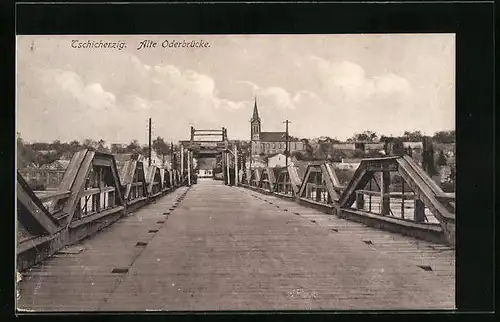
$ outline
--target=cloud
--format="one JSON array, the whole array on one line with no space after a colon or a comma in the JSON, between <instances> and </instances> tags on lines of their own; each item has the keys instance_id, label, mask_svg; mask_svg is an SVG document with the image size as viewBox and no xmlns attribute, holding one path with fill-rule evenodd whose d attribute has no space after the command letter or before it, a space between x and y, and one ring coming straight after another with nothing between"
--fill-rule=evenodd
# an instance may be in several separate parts
<instances>
[{"instance_id":1,"label":"cloud","mask_svg":"<svg viewBox=\"0 0 500 322\"><path fill-rule=\"evenodd\" d=\"M265 105L269 105L269 107L280 109L293 109L296 107L292 103L292 99L290 94L284 89L280 87L269 87L258 91L259 100L263 101Z\"/></svg>"},{"instance_id":2,"label":"cloud","mask_svg":"<svg viewBox=\"0 0 500 322\"><path fill-rule=\"evenodd\" d=\"M392 73L369 77L367 77L364 69L360 66L349 61L331 62L316 56L311 56L309 59L315 72L319 75L323 92L330 100L335 102L344 101L359 101L377 98L381 98L392 95L402 95L409 94L411 89L410 85L407 79Z\"/></svg>"},{"instance_id":3,"label":"cloud","mask_svg":"<svg viewBox=\"0 0 500 322\"><path fill-rule=\"evenodd\" d=\"M260 88L257 84L249 81L238 81L234 82L237 84L241 84L250 89L255 94Z\"/></svg>"},{"instance_id":4,"label":"cloud","mask_svg":"<svg viewBox=\"0 0 500 322\"><path fill-rule=\"evenodd\" d=\"M293 104L296 106L303 106L310 107L319 106L323 104L323 102L321 98L315 93L310 91L304 90L303 90L296 93L293 99Z\"/></svg>"},{"instance_id":5,"label":"cloud","mask_svg":"<svg viewBox=\"0 0 500 322\"><path fill-rule=\"evenodd\" d=\"M46 70L41 72L43 73L42 80L49 86L58 86L62 91L71 95L79 101L82 105L96 109L113 108L116 100L115 95L104 90L100 83L93 83L85 84L81 76L72 71L68 71L55 69L56 70Z\"/></svg>"},{"instance_id":6,"label":"cloud","mask_svg":"<svg viewBox=\"0 0 500 322\"><path fill-rule=\"evenodd\" d=\"M404 78L394 74L387 74L379 77L374 77L373 83L376 91L384 94L399 93L410 93L410 86L408 81Z\"/></svg>"}]
</instances>

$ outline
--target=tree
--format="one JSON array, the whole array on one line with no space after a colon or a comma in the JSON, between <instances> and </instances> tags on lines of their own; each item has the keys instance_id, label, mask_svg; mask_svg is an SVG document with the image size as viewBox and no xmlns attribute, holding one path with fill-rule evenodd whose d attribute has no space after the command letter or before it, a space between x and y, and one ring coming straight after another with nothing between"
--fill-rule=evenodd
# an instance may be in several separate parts
<instances>
[{"instance_id":1,"label":"tree","mask_svg":"<svg viewBox=\"0 0 500 322\"><path fill-rule=\"evenodd\" d=\"M35 142L30 145L31 149L35 151L48 150L50 149L48 143L39 142Z\"/></svg>"},{"instance_id":2,"label":"tree","mask_svg":"<svg viewBox=\"0 0 500 322\"><path fill-rule=\"evenodd\" d=\"M328 159L329 155L330 155L331 145L329 142L329 138L326 138L326 139L318 141L316 148L313 154L315 160L324 160Z\"/></svg>"},{"instance_id":3,"label":"tree","mask_svg":"<svg viewBox=\"0 0 500 322\"><path fill-rule=\"evenodd\" d=\"M35 163L36 155L35 151L30 147L30 145L24 143L23 139L19 136L16 143L17 145L17 161L16 159L17 168L20 169L24 168L34 163Z\"/></svg>"},{"instance_id":4,"label":"tree","mask_svg":"<svg viewBox=\"0 0 500 322\"><path fill-rule=\"evenodd\" d=\"M434 149L431 141L429 137L424 137L423 143L422 160L422 164L425 171L431 176L437 174L434 163Z\"/></svg>"},{"instance_id":5,"label":"tree","mask_svg":"<svg viewBox=\"0 0 500 322\"><path fill-rule=\"evenodd\" d=\"M133 153L139 153L147 157L149 157L149 146L147 145L142 145L139 150L140 151L133 151Z\"/></svg>"},{"instance_id":6,"label":"tree","mask_svg":"<svg viewBox=\"0 0 500 322\"><path fill-rule=\"evenodd\" d=\"M60 151L61 149L61 144L60 140L54 140L50 145L49 143L49 148L52 150Z\"/></svg>"},{"instance_id":7,"label":"tree","mask_svg":"<svg viewBox=\"0 0 500 322\"><path fill-rule=\"evenodd\" d=\"M433 140L439 143L452 143L456 142L456 139L455 130L451 130L453 131L440 131L436 132L432 138L433 138Z\"/></svg>"},{"instance_id":8,"label":"tree","mask_svg":"<svg viewBox=\"0 0 500 322\"><path fill-rule=\"evenodd\" d=\"M82 146L87 149L94 150L96 150L98 145L97 142L91 139L87 138L82 142Z\"/></svg>"},{"instance_id":9,"label":"tree","mask_svg":"<svg viewBox=\"0 0 500 322\"><path fill-rule=\"evenodd\" d=\"M74 153L75 152L76 152L80 149L80 145L79 141L75 140L74 140L69 143L70 151Z\"/></svg>"},{"instance_id":10,"label":"tree","mask_svg":"<svg viewBox=\"0 0 500 322\"><path fill-rule=\"evenodd\" d=\"M355 149L353 153L353 157L356 158L363 158L365 155L364 151L360 149Z\"/></svg>"},{"instance_id":11,"label":"tree","mask_svg":"<svg viewBox=\"0 0 500 322\"><path fill-rule=\"evenodd\" d=\"M296 150L291 153L291 156L296 158L297 160L302 161L311 161L313 160L313 156L305 151L300 151Z\"/></svg>"},{"instance_id":12,"label":"tree","mask_svg":"<svg viewBox=\"0 0 500 322\"><path fill-rule=\"evenodd\" d=\"M165 160L165 156L169 155L170 153L170 145L166 143L162 137L158 136L152 143L152 148L156 153L162 157L162 160Z\"/></svg>"},{"instance_id":13,"label":"tree","mask_svg":"<svg viewBox=\"0 0 500 322\"><path fill-rule=\"evenodd\" d=\"M102 139L100 139L100 140L96 142L96 150L102 152L107 153L111 152L110 151L105 145L106 142Z\"/></svg>"},{"instance_id":14,"label":"tree","mask_svg":"<svg viewBox=\"0 0 500 322\"><path fill-rule=\"evenodd\" d=\"M424 136L421 132L422 131L412 131L414 132L405 131L403 135L403 139L406 141L411 142L420 142Z\"/></svg>"},{"instance_id":15,"label":"tree","mask_svg":"<svg viewBox=\"0 0 500 322\"><path fill-rule=\"evenodd\" d=\"M301 140L304 144L306 154L311 156L311 158L314 152L314 149L310 143L308 139L305 138Z\"/></svg>"},{"instance_id":16,"label":"tree","mask_svg":"<svg viewBox=\"0 0 500 322\"><path fill-rule=\"evenodd\" d=\"M448 165L447 164L447 160L444 154L443 150L441 150L438 157L437 164L437 165L442 166Z\"/></svg>"},{"instance_id":17,"label":"tree","mask_svg":"<svg viewBox=\"0 0 500 322\"><path fill-rule=\"evenodd\" d=\"M142 149L138 141L136 140L134 140L130 142L125 149L126 151L126 152L130 153L139 154L140 153Z\"/></svg>"},{"instance_id":18,"label":"tree","mask_svg":"<svg viewBox=\"0 0 500 322\"><path fill-rule=\"evenodd\" d=\"M354 136L350 138L346 141L351 142L359 141L376 142L378 139L378 134L374 132L367 130L365 130L365 131L361 133L357 133L353 135Z\"/></svg>"},{"instance_id":19,"label":"tree","mask_svg":"<svg viewBox=\"0 0 500 322\"><path fill-rule=\"evenodd\" d=\"M342 160L343 159L347 157L347 155L342 150L338 149L333 149L332 156L331 154L330 160L334 162L341 162Z\"/></svg>"}]
</instances>

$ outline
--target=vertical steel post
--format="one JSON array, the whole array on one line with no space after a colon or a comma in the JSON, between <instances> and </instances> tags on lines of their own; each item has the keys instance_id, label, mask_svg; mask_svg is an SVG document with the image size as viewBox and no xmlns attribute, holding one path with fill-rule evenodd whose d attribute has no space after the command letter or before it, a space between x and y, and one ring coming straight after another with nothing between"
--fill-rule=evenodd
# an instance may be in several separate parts
<instances>
[{"instance_id":1,"label":"vertical steel post","mask_svg":"<svg viewBox=\"0 0 500 322\"><path fill-rule=\"evenodd\" d=\"M227 173L227 185L230 185L231 181L230 180L230 173L229 154L230 153L226 152L226 157Z\"/></svg>"},{"instance_id":2,"label":"vertical steel post","mask_svg":"<svg viewBox=\"0 0 500 322\"><path fill-rule=\"evenodd\" d=\"M401 216L403 220L404 218L405 200L405 192L404 185L405 183L402 177L401 176L402 185L401 192L402 190L401 201Z\"/></svg>"},{"instance_id":3,"label":"vertical steel post","mask_svg":"<svg viewBox=\"0 0 500 322\"><path fill-rule=\"evenodd\" d=\"M425 206L423 202L419 199L417 197L414 202L414 220L416 223L420 223L425 221Z\"/></svg>"},{"instance_id":4,"label":"vertical steel post","mask_svg":"<svg viewBox=\"0 0 500 322\"><path fill-rule=\"evenodd\" d=\"M238 152L236 144L234 145L234 149L235 167L235 186L238 186L239 181L238 164Z\"/></svg>"},{"instance_id":5,"label":"vertical steel post","mask_svg":"<svg viewBox=\"0 0 500 322\"><path fill-rule=\"evenodd\" d=\"M288 120L287 119L284 123L286 124L286 142L285 151L286 161L285 159L286 166L288 169L288 164L289 146L289 134L288 127L289 123L292 123Z\"/></svg>"},{"instance_id":6,"label":"vertical steel post","mask_svg":"<svg viewBox=\"0 0 500 322\"><path fill-rule=\"evenodd\" d=\"M149 143L148 148L149 146L148 152L149 160L148 164L150 168L151 166L151 154L152 150L151 137L152 133L151 122L151 118L149 118L149 133L148 138L149 136Z\"/></svg>"},{"instance_id":7,"label":"vertical steel post","mask_svg":"<svg viewBox=\"0 0 500 322\"><path fill-rule=\"evenodd\" d=\"M390 197L389 193L390 193L389 189L390 183L390 172L386 170L383 170L381 176L381 214L385 216L385 215L389 215L390 209Z\"/></svg>"},{"instance_id":8,"label":"vertical steel post","mask_svg":"<svg viewBox=\"0 0 500 322\"><path fill-rule=\"evenodd\" d=\"M180 175L181 181L181 185L183 181L184 171L184 148L182 144L180 145L181 159Z\"/></svg>"},{"instance_id":9,"label":"vertical steel post","mask_svg":"<svg viewBox=\"0 0 500 322\"><path fill-rule=\"evenodd\" d=\"M188 182L188 186L192 185L191 184L191 153L193 153L189 150L187 150L187 170Z\"/></svg>"},{"instance_id":10,"label":"vertical steel post","mask_svg":"<svg viewBox=\"0 0 500 322\"><path fill-rule=\"evenodd\" d=\"M369 197L369 210L367 211L371 212L372 208L372 196L370 192ZM372 178L370 178L369 185L369 189L371 193L372 190Z\"/></svg>"}]
</instances>

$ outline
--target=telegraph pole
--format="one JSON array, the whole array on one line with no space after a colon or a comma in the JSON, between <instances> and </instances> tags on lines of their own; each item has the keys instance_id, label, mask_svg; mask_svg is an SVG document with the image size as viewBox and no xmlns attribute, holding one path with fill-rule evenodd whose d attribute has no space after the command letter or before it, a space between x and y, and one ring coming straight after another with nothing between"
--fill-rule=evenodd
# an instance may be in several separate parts
<instances>
[{"instance_id":1,"label":"telegraph pole","mask_svg":"<svg viewBox=\"0 0 500 322\"><path fill-rule=\"evenodd\" d=\"M292 122L288 120L284 120L286 121L282 122L286 124L286 141L285 152L286 168L288 168L288 164L289 150L289 134L288 125Z\"/></svg>"},{"instance_id":2,"label":"telegraph pole","mask_svg":"<svg viewBox=\"0 0 500 322\"><path fill-rule=\"evenodd\" d=\"M151 123L151 118L149 118L149 159L148 164L150 168L151 166L151 149L152 151L151 145L152 145L151 143L152 129L151 125L152 121Z\"/></svg>"}]
</instances>

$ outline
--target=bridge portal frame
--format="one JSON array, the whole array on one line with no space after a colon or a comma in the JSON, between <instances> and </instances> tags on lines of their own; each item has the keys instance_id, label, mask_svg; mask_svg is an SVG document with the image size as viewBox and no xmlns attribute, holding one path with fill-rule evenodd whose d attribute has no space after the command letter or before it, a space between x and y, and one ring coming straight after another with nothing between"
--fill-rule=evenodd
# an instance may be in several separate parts
<instances>
[{"instance_id":1,"label":"bridge portal frame","mask_svg":"<svg viewBox=\"0 0 500 322\"><path fill-rule=\"evenodd\" d=\"M232 159L234 163L235 175L235 185L239 185L238 168L238 150L236 145L230 146L231 145L228 139L227 130L224 126L220 130L212 129L195 129L192 125L190 128L190 141L181 141L181 151L186 150L188 154L188 172L190 172L185 180L190 184L192 170L193 158L202 155L209 155L213 156L222 155L223 179L226 185L231 185L230 174L230 164ZM220 140L196 140L197 137L206 137L211 136L220 137Z\"/></svg>"}]
</instances>

